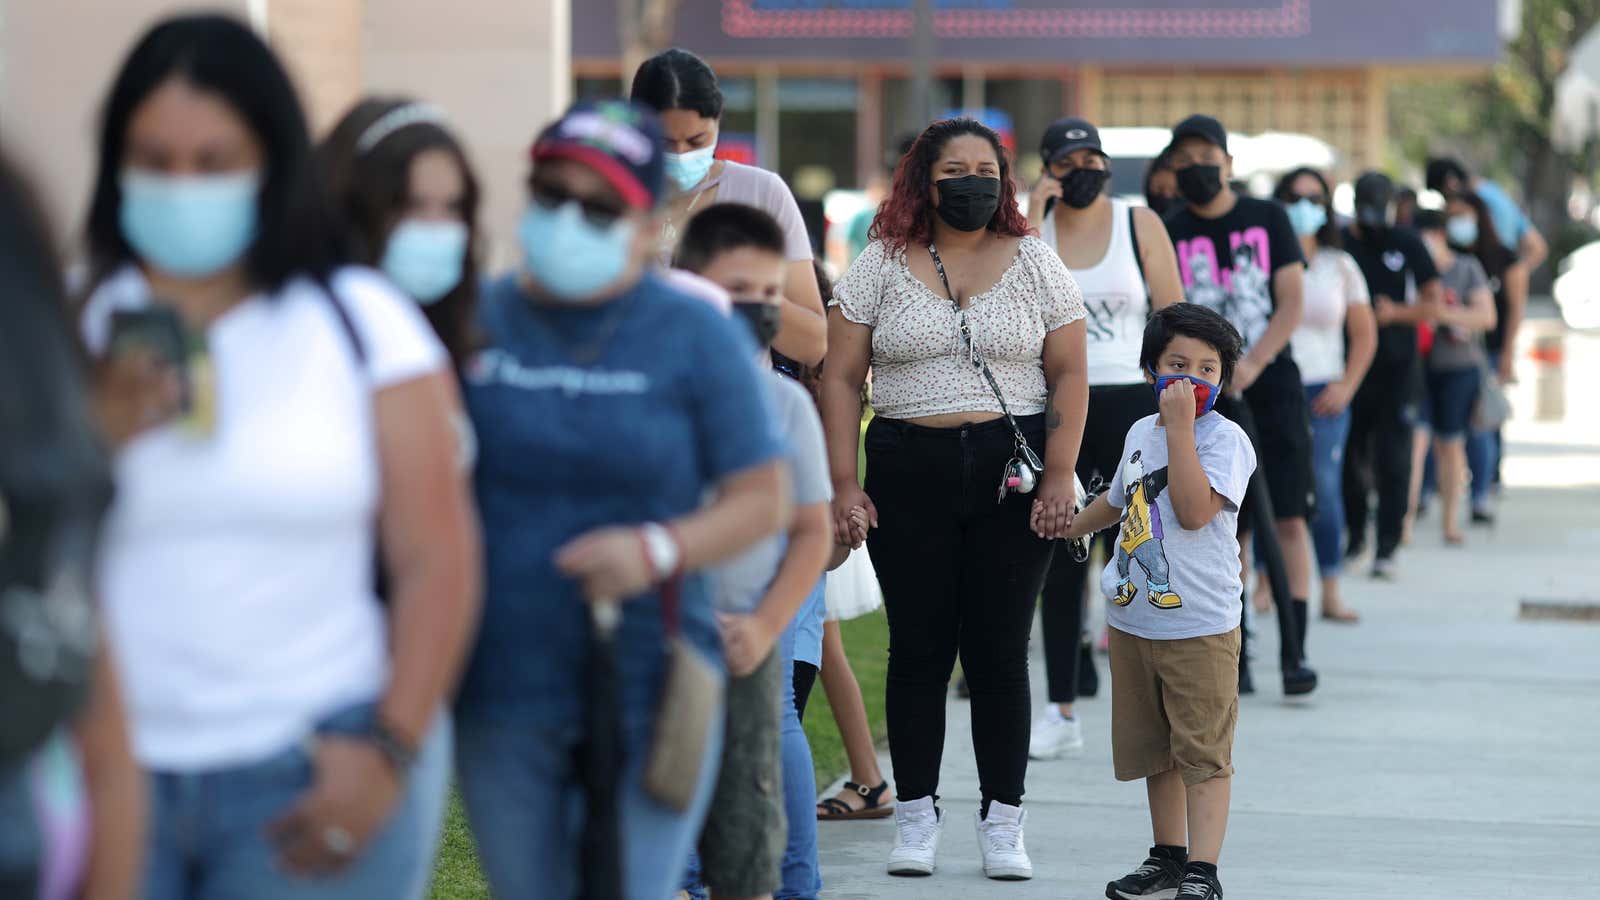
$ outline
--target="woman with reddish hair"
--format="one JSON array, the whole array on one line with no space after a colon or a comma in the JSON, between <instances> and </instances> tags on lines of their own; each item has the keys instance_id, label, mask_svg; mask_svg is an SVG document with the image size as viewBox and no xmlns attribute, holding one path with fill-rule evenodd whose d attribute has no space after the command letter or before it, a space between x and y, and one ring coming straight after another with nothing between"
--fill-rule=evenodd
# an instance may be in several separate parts
<instances>
[{"instance_id":1,"label":"woman with reddish hair","mask_svg":"<svg viewBox=\"0 0 1600 900\"><path fill-rule=\"evenodd\" d=\"M837 284L830 306L828 364L823 373L822 406L835 494L836 533L854 545L866 543L883 591L891 638L887 693L888 732L897 785L897 842L887 864L890 875L931 875L942 819L935 802L945 729L945 694L958 652L971 690L973 735L982 799L976 823L985 872L992 879L1026 879L1033 873L1024 845L1021 803L1029 747L1030 709L1027 650L1033 607L1051 558L1051 540L1065 535L1074 511L1073 476L1087 407L1085 312L1079 288L1054 250L1033 234L1017 206L1008 160L995 133L975 120L960 118L932 123L900 162L891 191L869 232L871 243ZM859 392L871 367L875 417L866 434L866 489L858 483ZM852 509L866 511L867 531L852 524Z\"/></svg>"}]
</instances>

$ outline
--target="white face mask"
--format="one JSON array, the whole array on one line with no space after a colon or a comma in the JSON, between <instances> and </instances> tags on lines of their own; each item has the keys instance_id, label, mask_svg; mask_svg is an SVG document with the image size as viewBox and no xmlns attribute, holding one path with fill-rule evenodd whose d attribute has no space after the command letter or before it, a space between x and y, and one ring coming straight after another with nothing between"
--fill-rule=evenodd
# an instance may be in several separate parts
<instances>
[{"instance_id":1,"label":"white face mask","mask_svg":"<svg viewBox=\"0 0 1600 900\"><path fill-rule=\"evenodd\" d=\"M707 147L681 154L669 153L664 154L665 172L681 191L688 191L703 180L708 174L714 162L715 142Z\"/></svg>"}]
</instances>

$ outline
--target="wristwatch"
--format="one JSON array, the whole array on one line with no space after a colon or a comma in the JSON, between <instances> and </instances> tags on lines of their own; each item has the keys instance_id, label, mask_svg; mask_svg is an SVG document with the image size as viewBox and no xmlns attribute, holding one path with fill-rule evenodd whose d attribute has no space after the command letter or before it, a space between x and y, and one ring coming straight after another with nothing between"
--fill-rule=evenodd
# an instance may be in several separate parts
<instances>
[{"instance_id":1,"label":"wristwatch","mask_svg":"<svg viewBox=\"0 0 1600 900\"><path fill-rule=\"evenodd\" d=\"M652 572L657 581L665 581L679 573L682 560L681 548L672 532L666 527L658 523L649 523L642 526L639 531Z\"/></svg>"},{"instance_id":2,"label":"wristwatch","mask_svg":"<svg viewBox=\"0 0 1600 900\"><path fill-rule=\"evenodd\" d=\"M405 738L380 718L374 720L362 737L369 741L391 767L398 778L403 779L408 775L416 760L417 750L414 744Z\"/></svg>"}]
</instances>

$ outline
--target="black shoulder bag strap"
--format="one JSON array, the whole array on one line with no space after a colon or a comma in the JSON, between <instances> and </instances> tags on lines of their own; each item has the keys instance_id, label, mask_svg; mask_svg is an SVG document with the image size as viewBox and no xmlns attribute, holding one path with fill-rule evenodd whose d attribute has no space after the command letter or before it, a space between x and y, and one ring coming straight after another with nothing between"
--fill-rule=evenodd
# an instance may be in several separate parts
<instances>
[{"instance_id":1,"label":"black shoulder bag strap","mask_svg":"<svg viewBox=\"0 0 1600 900\"><path fill-rule=\"evenodd\" d=\"M974 344L964 310L954 296L942 261L935 246L930 243L928 250L947 295L957 312L959 332L963 345L975 367L980 370L997 400L1005 418L1014 435L1018 451L1025 463L1037 473L1044 471L1044 466L1023 435L1004 398L1001 390L987 363Z\"/></svg>"},{"instance_id":2,"label":"black shoulder bag strap","mask_svg":"<svg viewBox=\"0 0 1600 900\"><path fill-rule=\"evenodd\" d=\"M1128 226L1133 255L1141 280L1145 288L1146 297L1147 313L1153 311L1153 306L1143 263L1135 216L1137 208L1130 203L1127 210Z\"/></svg>"}]
</instances>

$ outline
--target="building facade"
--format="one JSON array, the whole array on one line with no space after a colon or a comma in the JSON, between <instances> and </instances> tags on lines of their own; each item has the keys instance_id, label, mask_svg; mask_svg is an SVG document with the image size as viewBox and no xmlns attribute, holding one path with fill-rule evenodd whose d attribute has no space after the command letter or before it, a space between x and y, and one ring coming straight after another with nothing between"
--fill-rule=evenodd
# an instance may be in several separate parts
<instances>
[{"instance_id":1,"label":"building facade","mask_svg":"<svg viewBox=\"0 0 1600 900\"><path fill-rule=\"evenodd\" d=\"M364 93L412 95L442 107L467 145L484 188L483 222L491 238L492 263L505 264L513 255L515 219L523 206L528 147L535 132L567 105L570 88L570 0L295 0L208 0L207 7L237 15L265 35L285 59L301 91L315 134L320 136ZM113 74L139 35L160 17L197 6L181 0L0 0L0 144L37 182L57 228L69 249L87 204L98 110Z\"/></svg>"},{"instance_id":2,"label":"building facade","mask_svg":"<svg viewBox=\"0 0 1600 900\"><path fill-rule=\"evenodd\" d=\"M1061 115L1082 115L1102 126L1168 126L1193 111L1213 113L1237 132L1281 131L1309 134L1337 147L1344 172L1381 163L1386 137L1386 87L1395 77L1452 76L1481 70L1499 57L1502 0L1087 0L933 0L933 109L987 113L989 120L1009 127L1025 171L1044 127ZM911 101L916 0L680 0L674 43L703 55L724 79L730 104L724 130L753 147L761 162L791 178L803 168L824 167L841 187L860 185L875 171L898 136L917 127ZM620 91L614 2L575 5L573 56L579 94Z\"/></svg>"}]
</instances>

